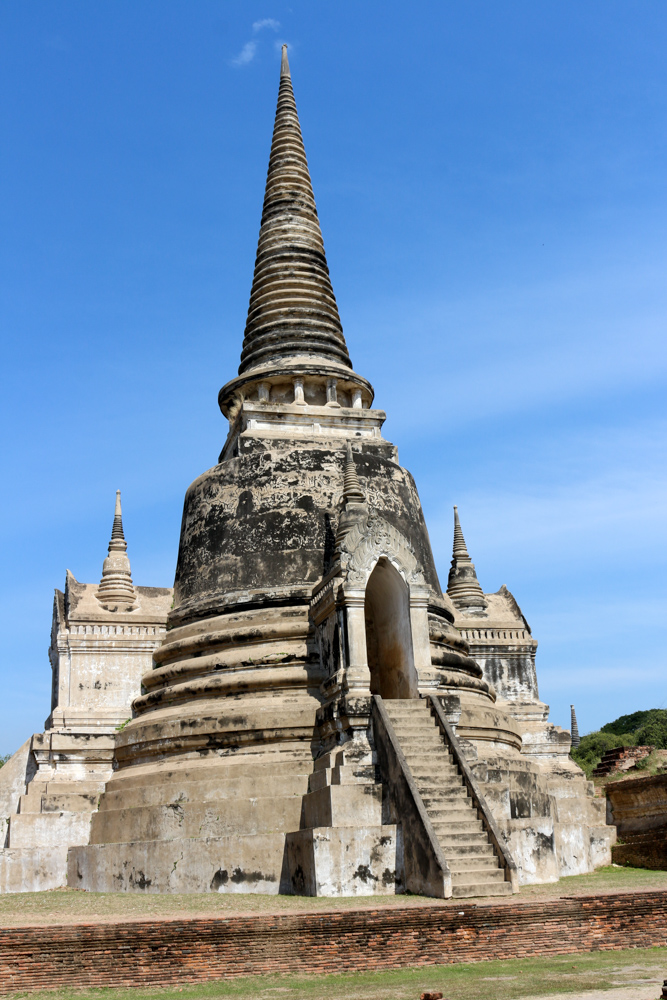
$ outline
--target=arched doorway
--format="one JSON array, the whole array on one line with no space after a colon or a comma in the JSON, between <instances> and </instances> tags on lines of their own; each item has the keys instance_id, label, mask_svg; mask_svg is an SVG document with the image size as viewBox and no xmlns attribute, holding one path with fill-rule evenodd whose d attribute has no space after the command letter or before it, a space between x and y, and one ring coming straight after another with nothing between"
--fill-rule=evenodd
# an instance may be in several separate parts
<instances>
[{"instance_id":1,"label":"arched doorway","mask_svg":"<svg viewBox=\"0 0 667 1000\"><path fill-rule=\"evenodd\" d=\"M365 594L365 614L367 657L371 678L371 692L387 699L418 698L417 676L414 661L408 586L392 564L385 558L380 558L368 581Z\"/></svg>"}]
</instances>

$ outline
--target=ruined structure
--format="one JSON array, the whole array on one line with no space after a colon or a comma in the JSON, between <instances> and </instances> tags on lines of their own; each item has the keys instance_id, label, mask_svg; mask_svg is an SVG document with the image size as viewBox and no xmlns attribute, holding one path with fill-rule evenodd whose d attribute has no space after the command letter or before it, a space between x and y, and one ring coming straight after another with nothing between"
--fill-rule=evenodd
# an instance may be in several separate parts
<instances>
[{"instance_id":1,"label":"ruined structure","mask_svg":"<svg viewBox=\"0 0 667 1000\"><path fill-rule=\"evenodd\" d=\"M164 639L133 703L133 718L115 738L115 766L92 817L89 842L69 850L69 883L90 890L285 892L329 895L416 892L439 896L512 893L519 883L583 871L608 858L610 837L581 772L567 757L569 738L546 723L547 708L538 699L534 665L535 643L510 593L482 594L459 527L448 595L442 592L415 483L382 433L385 413L373 407L373 388L351 365L329 273L294 98L285 50L252 289L238 374L221 389L218 401L230 427L217 464L194 481L186 493L173 598ZM119 547L110 552L108 585L98 589L96 600L132 602L132 584Z\"/></svg>"},{"instance_id":2,"label":"ruined structure","mask_svg":"<svg viewBox=\"0 0 667 1000\"><path fill-rule=\"evenodd\" d=\"M0 772L0 812L4 849L0 851L0 891L23 891L57 887L66 883L68 847L88 843L92 815L104 786L113 772L116 731L131 718L133 700L141 691L141 677L151 668L153 652L162 640L173 593L171 589L133 586L123 529L120 496L117 492L111 540L99 584L82 584L67 570L64 592L55 590L49 657L52 671L52 701L44 732L34 734Z\"/></svg>"},{"instance_id":3,"label":"ruined structure","mask_svg":"<svg viewBox=\"0 0 667 1000\"><path fill-rule=\"evenodd\" d=\"M658 870L667 870L667 773L653 775L630 777L605 784L607 803L607 821L616 827L620 841L612 847L612 859L615 864Z\"/></svg>"}]
</instances>

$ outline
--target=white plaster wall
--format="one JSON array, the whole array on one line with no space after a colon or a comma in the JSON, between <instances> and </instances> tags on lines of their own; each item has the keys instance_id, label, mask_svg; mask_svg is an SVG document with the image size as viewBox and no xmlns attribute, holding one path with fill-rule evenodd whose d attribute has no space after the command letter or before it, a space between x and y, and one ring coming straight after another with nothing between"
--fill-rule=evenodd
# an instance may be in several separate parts
<instances>
[{"instance_id":1,"label":"white plaster wall","mask_svg":"<svg viewBox=\"0 0 667 1000\"><path fill-rule=\"evenodd\" d=\"M17 812L20 796L26 792L26 786L33 776L36 770L35 762L30 750L31 737L14 754L10 759L0 770L0 848L5 846L7 835L9 818Z\"/></svg>"}]
</instances>

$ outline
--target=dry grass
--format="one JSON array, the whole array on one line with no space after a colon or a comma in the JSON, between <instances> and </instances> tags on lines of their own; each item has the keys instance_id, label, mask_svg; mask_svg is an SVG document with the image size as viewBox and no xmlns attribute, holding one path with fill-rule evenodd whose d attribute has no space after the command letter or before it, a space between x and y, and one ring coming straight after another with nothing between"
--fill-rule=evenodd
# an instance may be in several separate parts
<instances>
[{"instance_id":1,"label":"dry grass","mask_svg":"<svg viewBox=\"0 0 667 1000\"><path fill-rule=\"evenodd\" d=\"M262 913L315 912L342 909L428 905L437 907L460 906L460 900L443 900L414 896L347 897L338 899L288 896L267 896L247 894L192 894L166 895L131 893L94 893L78 890L61 889L38 893L0 895L0 927L125 920L162 919L203 916L227 917L241 914ZM667 889L667 872L609 866L587 875L562 878L558 883L524 886L518 895L496 899L479 898L473 901L479 905L489 902L504 904L541 899L622 891Z\"/></svg>"}]
</instances>

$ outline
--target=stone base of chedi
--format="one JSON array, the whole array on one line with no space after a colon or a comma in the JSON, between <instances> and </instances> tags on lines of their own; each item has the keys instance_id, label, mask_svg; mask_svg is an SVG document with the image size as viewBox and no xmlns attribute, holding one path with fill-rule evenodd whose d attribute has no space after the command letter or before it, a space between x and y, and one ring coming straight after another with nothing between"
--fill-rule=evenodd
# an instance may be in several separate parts
<instances>
[{"instance_id":1,"label":"stone base of chedi","mask_svg":"<svg viewBox=\"0 0 667 1000\"><path fill-rule=\"evenodd\" d=\"M385 413L373 408L372 385L351 366L330 281L285 52L262 221L239 374L219 394L230 429L217 464L193 483L186 495L173 599L164 636L132 705L133 718L115 738L114 766L91 817L89 838L69 848L69 885L99 891L200 892L204 891L357 895L404 892L461 896L510 894L521 881L552 880L608 861L612 836L581 772L568 757L570 735L547 723L547 707L538 700L534 663L535 643L511 594L482 595L458 525L448 594L441 591L415 483L382 433ZM113 564L113 585L130 598L122 566Z\"/></svg>"}]
</instances>

